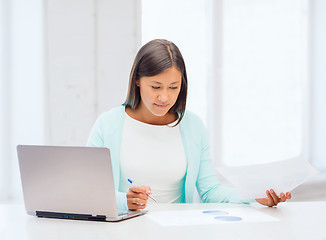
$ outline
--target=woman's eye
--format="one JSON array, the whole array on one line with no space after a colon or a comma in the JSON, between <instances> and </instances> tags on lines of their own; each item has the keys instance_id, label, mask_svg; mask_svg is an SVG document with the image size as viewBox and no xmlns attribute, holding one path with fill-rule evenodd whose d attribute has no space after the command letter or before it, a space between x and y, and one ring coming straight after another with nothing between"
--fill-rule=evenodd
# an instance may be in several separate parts
<instances>
[{"instance_id":1,"label":"woman's eye","mask_svg":"<svg viewBox=\"0 0 326 240\"><path fill-rule=\"evenodd\" d=\"M177 89L179 87L170 87L170 89Z\"/></svg>"},{"instance_id":2,"label":"woman's eye","mask_svg":"<svg viewBox=\"0 0 326 240\"><path fill-rule=\"evenodd\" d=\"M153 89L159 89L161 87L152 86Z\"/></svg>"}]
</instances>

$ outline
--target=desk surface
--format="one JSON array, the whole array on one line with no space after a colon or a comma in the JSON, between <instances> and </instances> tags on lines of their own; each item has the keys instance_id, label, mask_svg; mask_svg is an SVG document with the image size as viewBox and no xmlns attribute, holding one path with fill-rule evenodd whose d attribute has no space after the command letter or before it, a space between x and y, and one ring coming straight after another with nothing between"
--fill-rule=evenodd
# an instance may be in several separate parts
<instances>
[{"instance_id":1,"label":"desk surface","mask_svg":"<svg viewBox=\"0 0 326 240\"><path fill-rule=\"evenodd\" d=\"M279 219L281 221L271 222L223 224L194 225L190 226L163 226L153 221L147 216L142 216L116 223L83 221L52 219L39 218L26 215L23 205L4 204L0 206L0 240L7 240L17 239L22 240L46 240L76 239L80 240L111 239L165 239L203 239L251 239L288 239L310 239L326 240L326 202L287 202L280 205L276 208L263 207L257 204L248 205L220 204L161 204L149 206L149 213L160 211L199 209L246 207L256 208L259 211Z\"/></svg>"}]
</instances>

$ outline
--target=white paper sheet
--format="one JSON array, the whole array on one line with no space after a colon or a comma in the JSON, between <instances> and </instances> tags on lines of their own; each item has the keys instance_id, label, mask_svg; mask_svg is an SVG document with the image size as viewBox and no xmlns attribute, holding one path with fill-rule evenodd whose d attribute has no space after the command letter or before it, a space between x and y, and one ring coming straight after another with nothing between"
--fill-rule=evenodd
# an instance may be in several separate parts
<instances>
[{"instance_id":1,"label":"white paper sheet","mask_svg":"<svg viewBox=\"0 0 326 240\"><path fill-rule=\"evenodd\" d=\"M279 221L279 219L275 218L250 207L245 208L225 208L213 209L191 210L165 211L154 212L150 212L144 216L147 217L161 225L166 226L177 226L194 225L217 224L229 224L255 222L270 222Z\"/></svg>"},{"instance_id":2,"label":"white paper sheet","mask_svg":"<svg viewBox=\"0 0 326 240\"><path fill-rule=\"evenodd\" d=\"M266 197L266 190L273 189L278 195L282 192L286 193L292 190L318 173L318 171L309 164L303 157L299 156L288 160L284 160L272 163L255 165L234 167L227 167L217 168L218 173L219 172L236 187L242 199L250 199Z\"/></svg>"}]
</instances>

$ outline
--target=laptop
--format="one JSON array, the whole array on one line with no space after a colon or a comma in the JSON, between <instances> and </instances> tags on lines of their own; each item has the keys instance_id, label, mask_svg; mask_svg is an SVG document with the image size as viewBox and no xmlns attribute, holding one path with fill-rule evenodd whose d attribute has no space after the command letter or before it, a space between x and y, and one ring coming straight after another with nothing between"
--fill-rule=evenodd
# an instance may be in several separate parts
<instances>
[{"instance_id":1,"label":"laptop","mask_svg":"<svg viewBox=\"0 0 326 240\"><path fill-rule=\"evenodd\" d=\"M119 212L117 207L110 153L109 148L83 147L49 146L21 145L17 145L17 151L25 206L27 214L40 217L81 220L102 221L119 221L141 215L147 211L131 211Z\"/></svg>"}]
</instances>

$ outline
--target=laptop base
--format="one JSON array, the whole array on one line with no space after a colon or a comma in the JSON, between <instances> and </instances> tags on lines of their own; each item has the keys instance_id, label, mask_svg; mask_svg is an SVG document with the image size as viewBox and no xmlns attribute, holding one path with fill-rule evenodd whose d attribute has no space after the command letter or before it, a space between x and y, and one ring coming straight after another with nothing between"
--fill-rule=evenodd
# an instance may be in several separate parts
<instances>
[{"instance_id":1,"label":"laptop base","mask_svg":"<svg viewBox=\"0 0 326 240\"><path fill-rule=\"evenodd\" d=\"M53 218L60 219L75 220L92 221L111 222L115 222L131 218L145 214L148 211L136 211L130 212L130 211L120 215L117 217L110 217L108 218L104 215L100 215L82 214L68 213L52 212L40 211L36 211L36 215L37 217L46 218Z\"/></svg>"},{"instance_id":2,"label":"laptop base","mask_svg":"<svg viewBox=\"0 0 326 240\"><path fill-rule=\"evenodd\" d=\"M49 218L67 219L76 220L80 220L99 221L106 221L106 216L102 215L98 215L94 216L89 214L80 214L68 213L50 212L40 211L36 211L36 216L40 217Z\"/></svg>"}]
</instances>

